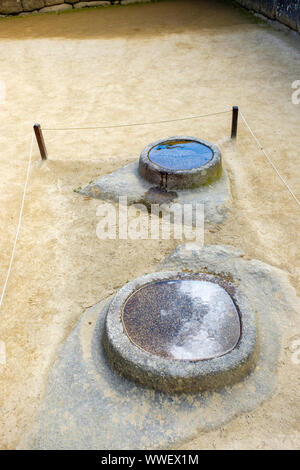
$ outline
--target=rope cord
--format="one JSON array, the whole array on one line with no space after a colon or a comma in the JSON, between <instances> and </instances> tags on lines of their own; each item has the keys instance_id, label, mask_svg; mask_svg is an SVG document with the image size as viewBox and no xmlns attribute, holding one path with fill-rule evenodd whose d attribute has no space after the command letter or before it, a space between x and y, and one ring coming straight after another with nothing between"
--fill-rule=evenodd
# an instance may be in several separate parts
<instances>
[{"instance_id":1,"label":"rope cord","mask_svg":"<svg viewBox=\"0 0 300 470\"><path fill-rule=\"evenodd\" d=\"M28 183L29 179L31 164L32 158L33 144L34 134L32 130L32 136L31 140L29 156L28 161L25 181L22 199L19 215L18 223L15 237L12 251L8 269L7 273L3 287L2 292L0 299L0 307L1 307L7 286L10 275L15 254L18 239L21 226L23 212Z\"/></svg>"},{"instance_id":2,"label":"rope cord","mask_svg":"<svg viewBox=\"0 0 300 470\"><path fill-rule=\"evenodd\" d=\"M168 120L155 121L138 123L123 124L115 125L102 126L82 127L57 128L42 128L43 131L61 131L78 130L101 129L105 129L118 128L127 127L140 126L158 124L180 121L196 119L205 117L218 115L228 113L232 111L230 110L220 112L207 114L203 115L199 115L181 118L177 118Z\"/></svg>"},{"instance_id":3,"label":"rope cord","mask_svg":"<svg viewBox=\"0 0 300 470\"><path fill-rule=\"evenodd\" d=\"M240 109L240 113L243 121L245 125L248 129L256 143L259 148L263 153L267 160L270 164L282 182L286 187L291 195L299 206L300 206L300 202L288 184L285 180L281 175L279 171L273 162L267 154L259 140L254 133L250 127L244 115Z\"/></svg>"},{"instance_id":4,"label":"rope cord","mask_svg":"<svg viewBox=\"0 0 300 470\"><path fill-rule=\"evenodd\" d=\"M32 159L34 133L32 130L30 149L24 186L22 199L20 208L17 228L7 273L2 290L0 301L0 308L2 305L8 283L14 259L21 226L24 207L28 184ZM64 130L73 130L96 129L104 129L148 125L187 120L194 119L228 113L232 110L221 112L175 119L149 122L104 126L77 128L44 128L43 130L53 131ZM263 153L265 157L289 192L298 205L300 206L300 202L288 184L282 176L273 162L266 152L263 146L252 130L241 110L240 111L241 117L246 127L255 141L258 147Z\"/></svg>"}]
</instances>

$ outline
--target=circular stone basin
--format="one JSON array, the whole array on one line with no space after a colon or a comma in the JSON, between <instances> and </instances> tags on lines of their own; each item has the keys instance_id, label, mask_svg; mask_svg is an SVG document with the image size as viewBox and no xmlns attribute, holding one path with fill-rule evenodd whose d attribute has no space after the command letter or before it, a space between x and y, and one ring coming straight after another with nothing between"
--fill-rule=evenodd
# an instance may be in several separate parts
<instances>
[{"instance_id":1,"label":"circular stone basin","mask_svg":"<svg viewBox=\"0 0 300 470\"><path fill-rule=\"evenodd\" d=\"M202 360L220 356L225 354L232 350L238 343L241 331L239 314L229 294L219 285L211 282L192 279L182 280L158 281L144 286L130 296L124 305L122 319L128 337L135 345L148 352L162 357L179 360Z\"/></svg>"},{"instance_id":2,"label":"circular stone basin","mask_svg":"<svg viewBox=\"0 0 300 470\"><path fill-rule=\"evenodd\" d=\"M247 297L231 283L217 276L202 274L161 272L143 276L128 283L120 289L107 306L105 324L102 341L106 357L110 365L120 374L144 386L170 393L182 392L191 393L224 387L240 380L254 368L256 362L257 350L255 316Z\"/></svg>"},{"instance_id":3,"label":"circular stone basin","mask_svg":"<svg viewBox=\"0 0 300 470\"><path fill-rule=\"evenodd\" d=\"M142 177L151 183L170 189L182 189L195 188L199 186L211 183L220 177L221 173L221 154L218 148L214 145L210 143L199 139L195 137L178 136L160 140L149 145L141 152L139 163L139 172Z\"/></svg>"}]
</instances>

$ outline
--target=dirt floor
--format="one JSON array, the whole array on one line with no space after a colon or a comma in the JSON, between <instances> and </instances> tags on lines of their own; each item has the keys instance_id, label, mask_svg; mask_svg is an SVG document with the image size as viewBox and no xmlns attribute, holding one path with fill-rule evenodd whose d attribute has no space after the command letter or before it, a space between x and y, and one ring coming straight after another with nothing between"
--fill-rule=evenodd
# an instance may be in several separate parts
<instances>
[{"instance_id":1,"label":"dirt floor","mask_svg":"<svg viewBox=\"0 0 300 470\"><path fill-rule=\"evenodd\" d=\"M275 30L239 9L216 1L188 1L184 0L86 10L57 15L38 15L20 18L0 19L0 79L6 86L6 98L0 106L0 186L1 243L0 288L5 280L17 225L29 153L32 123L39 121L44 128L78 127L160 120L230 110L233 105L239 105L281 173L299 198L300 105L291 104L292 82L300 78L300 38L290 33ZM159 138L180 134L194 135L219 144L230 179L233 198L233 209L226 223L205 233L205 244L227 244L242 248L247 258L256 258L286 271L295 289L300 279L298 239L300 209L276 175L241 122L236 147L229 142L231 113L203 119L137 127L104 130L44 131L50 160L42 163L35 144L22 225L13 266L0 314L0 340L6 344L7 365L0 365L0 448L13 449L33 420L47 382L47 375L58 347L72 329L86 308L113 293L128 280L151 271L180 242L148 240L99 240L96 235L98 201L77 195L73 190L136 159L143 147ZM223 428L199 435L195 441L174 444L178 448L299 448L300 437L299 366L292 361L293 340L300 338L300 321L287 315L278 374L278 389L271 399L252 413L238 417Z\"/></svg>"}]
</instances>

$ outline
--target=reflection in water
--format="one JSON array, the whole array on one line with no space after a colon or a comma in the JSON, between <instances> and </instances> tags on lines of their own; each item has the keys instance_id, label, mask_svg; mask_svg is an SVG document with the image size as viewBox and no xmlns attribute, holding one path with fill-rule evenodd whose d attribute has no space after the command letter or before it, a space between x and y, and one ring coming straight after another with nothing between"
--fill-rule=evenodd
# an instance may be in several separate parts
<instances>
[{"instance_id":1,"label":"reflection in water","mask_svg":"<svg viewBox=\"0 0 300 470\"><path fill-rule=\"evenodd\" d=\"M195 141L188 140L176 141L167 141L163 144L159 144L151 149L148 155L149 158L152 162L157 164L166 169L173 170L189 170L200 167L212 159L213 155L212 150L208 147Z\"/></svg>"},{"instance_id":2,"label":"reflection in water","mask_svg":"<svg viewBox=\"0 0 300 470\"><path fill-rule=\"evenodd\" d=\"M235 306L230 296L221 286L212 282L194 279L155 282L141 288L128 299L123 309L123 320L126 331L131 340L139 347L154 354L172 359L185 360L197 360L206 359L223 355L232 350L236 345L240 336L240 319Z\"/></svg>"},{"instance_id":3,"label":"reflection in water","mask_svg":"<svg viewBox=\"0 0 300 470\"><path fill-rule=\"evenodd\" d=\"M177 359L193 359L200 354L205 357L209 357L218 356L224 354L224 347L231 350L230 338L226 332L230 323L230 329L234 326L239 334L239 321L235 307L232 300L223 288L213 283L197 281L182 281L179 288L182 293L190 298L192 305L190 315L181 317L181 325L178 333L174 340L174 344L171 345L170 354ZM237 320L236 322L230 322L231 318ZM223 338L219 338L222 334ZM236 312L236 317L233 313Z\"/></svg>"}]
</instances>

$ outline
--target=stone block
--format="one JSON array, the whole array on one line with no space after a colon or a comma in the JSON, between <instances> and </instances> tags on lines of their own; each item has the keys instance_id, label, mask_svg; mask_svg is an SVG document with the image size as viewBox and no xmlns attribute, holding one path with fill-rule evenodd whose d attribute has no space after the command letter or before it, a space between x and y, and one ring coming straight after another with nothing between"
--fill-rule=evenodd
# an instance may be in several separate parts
<instances>
[{"instance_id":1,"label":"stone block","mask_svg":"<svg viewBox=\"0 0 300 470\"><path fill-rule=\"evenodd\" d=\"M83 2L75 3L74 8L79 9L79 8L92 7L105 6L109 6L111 5L109 1L87 1Z\"/></svg>"},{"instance_id":2,"label":"stone block","mask_svg":"<svg viewBox=\"0 0 300 470\"><path fill-rule=\"evenodd\" d=\"M260 13L266 16L271 19L275 19L276 13L276 2L273 0L260 0L259 4L259 13Z\"/></svg>"},{"instance_id":3,"label":"stone block","mask_svg":"<svg viewBox=\"0 0 300 470\"><path fill-rule=\"evenodd\" d=\"M21 0L1 0L0 5L0 13L3 14L14 14L19 13L23 11Z\"/></svg>"},{"instance_id":4,"label":"stone block","mask_svg":"<svg viewBox=\"0 0 300 470\"><path fill-rule=\"evenodd\" d=\"M44 0L44 3L46 7L55 5L62 4L63 2L63 0Z\"/></svg>"},{"instance_id":5,"label":"stone block","mask_svg":"<svg viewBox=\"0 0 300 470\"><path fill-rule=\"evenodd\" d=\"M42 13L55 12L59 12L68 10L72 9L72 5L66 4L59 4L61 5L56 5L43 8L38 12Z\"/></svg>"},{"instance_id":6,"label":"stone block","mask_svg":"<svg viewBox=\"0 0 300 470\"><path fill-rule=\"evenodd\" d=\"M26 12L30 12L39 9L43 8L45 5L45 4L44 0L22 0L22 2L23 10Z\"/></svg>"},{"instance_id":7,"label":"stone block","mask_svg":"<svg viewBox=\"0 0 300 470\"><path fill-rule=\"evenodd\" d=\"M276 6L276 19L280 22L293 29L297 30L297 25L299 17L299 11L300 7L299 0L278 0Z\"/></svg>"}]
</instances>

